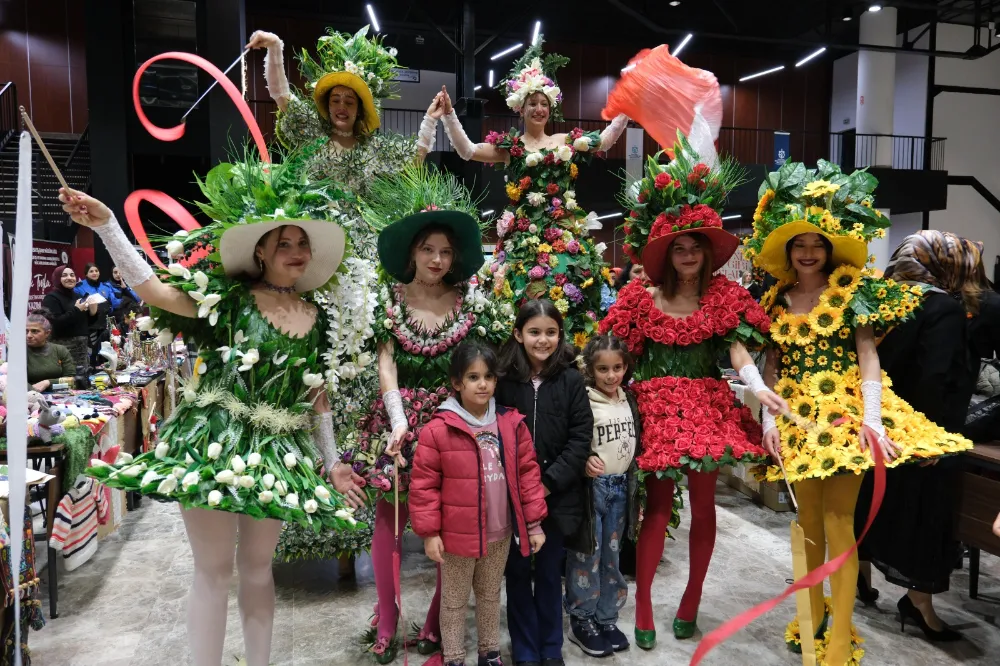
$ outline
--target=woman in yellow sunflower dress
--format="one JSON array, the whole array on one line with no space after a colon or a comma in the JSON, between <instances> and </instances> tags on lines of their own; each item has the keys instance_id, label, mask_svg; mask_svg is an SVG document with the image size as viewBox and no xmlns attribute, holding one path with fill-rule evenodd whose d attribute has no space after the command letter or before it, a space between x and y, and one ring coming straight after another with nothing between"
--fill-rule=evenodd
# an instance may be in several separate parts
<instances>
[{"instance_id":1,"label":"woman in yellow sunflower dress","mask_svg":"<svg viewBox=\"0 0 1000 666\"><path fill-rule=\"evenodd\" d=\"M799 505L799 522L805 534L807 567L811 571L824 564L828 549L830 560L854 548L854 510L865 470L873 466L875 446L889 468L971 448L971 443L939 428L896 397L880 369L875 334L908 318L919 305L923 291L865 272L868 239L883 235L890 222L871 206L877 180L863 170L847 176L836 166L821 160L817 170L808 170L800 163L788 163L765 179L754 221L754 235L746 244L745 255L779 281L760 301L771 317L772 346L765 373L777 393L789 403L792 414L776 418L763 414L764 446L775 461L780 456L788 481L794 485ZM831 578L832 600L824 604L822 584L810 589L818 662L832 666L858 663L864 652L851 622L859 564L855 553ZM793 651L800 651L797 619L787 629L786 640ZM769 480L782 479L781 466L773 465L767 470Z\"/></svg>"}]
</instances>

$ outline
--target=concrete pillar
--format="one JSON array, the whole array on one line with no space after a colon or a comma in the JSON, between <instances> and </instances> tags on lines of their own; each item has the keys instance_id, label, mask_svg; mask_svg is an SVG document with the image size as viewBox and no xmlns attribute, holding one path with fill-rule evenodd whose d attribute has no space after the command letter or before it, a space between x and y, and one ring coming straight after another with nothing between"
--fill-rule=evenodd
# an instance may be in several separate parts
<instances>
[{"instance_id":1,"label":"concrete pillar","mask_svg":"<svg viewBox=\"0 0 1000 666\"><path fill-rule=\"evenodd\" d=\"M895 54L865 50L860 50L858 65L858 95L856 111L856 144L855 151L857 167L878 166L892 167L893 158L894 102L895 80ZM896 46L897 14L895 7L884 7L878 12L865 11L860 18L859 33L859 45ZM884 270L892 250L887 236L882 239L874 239L869 245L869 255L875 255L874 267ZM882 208L882 213L888 215L889 211Z\"/></svg>"}]
</instances>

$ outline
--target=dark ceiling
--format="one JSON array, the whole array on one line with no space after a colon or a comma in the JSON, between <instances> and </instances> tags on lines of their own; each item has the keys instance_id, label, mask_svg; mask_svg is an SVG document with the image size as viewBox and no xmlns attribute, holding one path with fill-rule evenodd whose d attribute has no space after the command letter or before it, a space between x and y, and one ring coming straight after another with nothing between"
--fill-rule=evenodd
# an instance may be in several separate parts
<instances>
[{"instance_id":1,"label":"dark ceiling","mask_svg":"<svg viewBox=\"0 0 1000 666\"><path fill-rule=\"evenodd\" d=\"M858 17L872 5L874 0L683 0L673 7L668 0L538 0L534 3L469 0L475 18L477 46L491 39L477 59L477 80L481 79L490 65L489 56L517 43L529 43L535 22L540 20L546 41L635 46L636 51L663 43L677 44L688 31L696 34L685 50L739 53L780 62L793 62L821 46L830 47L824 58L839 57L858 41ZM459 45L463 13L463 0L373 0L372 5L388 43L407 55L405 65L414 68L457 68L457 54L442 32ZM971 25L1000 19L1000 0L910 0L881 3L897 7L899 31L929 23L933 20ZM370 21L363 1L330 0L247 0L247 13L305 17L342 30L354 30Z\"/></svg>"}]
</instances>

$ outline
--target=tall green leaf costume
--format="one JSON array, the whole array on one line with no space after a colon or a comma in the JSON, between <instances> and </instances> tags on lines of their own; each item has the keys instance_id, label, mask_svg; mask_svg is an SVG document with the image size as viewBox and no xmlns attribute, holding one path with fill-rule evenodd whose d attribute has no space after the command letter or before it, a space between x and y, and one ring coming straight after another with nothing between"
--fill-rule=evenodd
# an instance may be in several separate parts
<instances>
[{"instance_id":1,"label":"tall green leaf costume","mask_svg":"<svg viewBox=\"0 0 1000 666\"><path fill-rule=\"evenodd\" d=\"M249 259L260 228L296 225L309 234L314 256L297 286L300 291L325 284L305 284L308 273L325 255L328 271L320 278L335 286L340 276L330 277L344 251L343 232L336 223L350 204L348 195L308 176L309 149L288 156L284 164L265 164L249 153L244 162L218 164L199 185L207 201L197 203L215 222L192 232L181 232L166 245L173 261L158 279L186 293L200 306L194 319L153 308L153 320L144 327L159 327L161 343L172 343L175 332L184 332L185 340L199 350L192 377L183 387L183 398L160 431L156 449L133 458L124 454L115 464L90 467L87 474L112 487L136 491L160 500L176 501L186 508L207 508L297 523L315 530L353 530L357 523L337 492L320 476L320 461L313 440L313 402L326 383L322 354L328 322L325 311L318 307L314 326L301 338L280 330L259 310L248 283L231 276L234 264L222 265L222 259L242 234L251 239L245 259ZM316 302L306 293L307 302Z\"/></svg>"}]
</instances>

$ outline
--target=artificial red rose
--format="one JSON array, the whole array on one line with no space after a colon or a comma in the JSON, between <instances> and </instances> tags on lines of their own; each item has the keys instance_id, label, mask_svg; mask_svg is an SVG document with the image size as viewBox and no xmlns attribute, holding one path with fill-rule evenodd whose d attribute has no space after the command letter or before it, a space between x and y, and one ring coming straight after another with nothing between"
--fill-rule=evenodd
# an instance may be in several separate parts
<instances>
[{"instance_id":1,"label":"artificial red rose","mask_svg":"<svg viewBox=\"0 0 1000 666\"><path fill-rule=\"evenodd\" d=\"M628 337L629 333L629 327L627 324L619 323L620 324L615 324L612 328L614 335L620 338Z\"/></svg>"},{"instance_id":2,"label":"artificial red rose","mask_svg":"<svg viewBox=\"0 0 1000 666\"><path fill-rule=\"evenodd\" d=\"M674 451L667 455L667 466L671 468L680 468L682 465L681 460L682 452Z\"/></svg>"},{"instance_id":3,"label":"artificial red rose","mask_svg":"<svg viewBox=\"0 0 1000 666\"><path fill-rule=\"evenodd\" d=\"M526 219L522 218L517 221L517 229L520 231L527 231L530 226L530 221Z\"/></svg>"},{"instance_id":4,"label":"artificial red rose","mask_svg":"<svg viewBox=\"0 0 1000 666\"><path fill-rule=\"evenodd\" d=\"M630 217L634 219L639 217L639 215L638 211L632 210L631 210L629 214Z\"/></svg>"},{"instance_id":5,"label":"artificial red rose","mask_svg":"<svg viewBox=\"0 0 1000 666\"><path fill-rule=\"evenodd\" d=\"M543 159L543 163L549 165L553 164L557 158L554 153L550 152L545 155Z\"/></svg>"},{"instance_id":6,"label":"artificial red rose","mask_svg":"<svg viewBox=\"0 0 1000 666\"><path fill-rule=\"evenodd\" d=\"M524 153L524 149L519 145L513 145L509 150L510 155L513 157L521 157Z\"/></svg>"},{"instance_id":7,"label":"artificial red rose","mask_svg":"<svg viewBox=\"0 0 1000 666\"><path fill-rule=\"evenodd\" d=\"M658 342L668 345L674 345L677 341L677 334L675 330L671 328L665 328L663 333Z\"/></svg>"},{"instance_id":8,"label":"artificial red rose","mask_svg":"<svg viewBox=\"0 0 1000 666\"><path fill-rule=\"evenodd\" d=\"M555 283L559 286L565 285L568 279L565 273L559 273L554 277Z\"/></svg>"},{"instance_id":9,"label":"artificial red rose","mask_svg":"<svg viewBox=\"0 0 1000 666\"><path fill-rule=\"evenodd\" d=\"M646 299L639 302L638 306L638 310L642 315L648 314L651 310L653 306L651 299Z\"/></svg>"},{"instance_id":10,"label":"artificial red rose","mask_svg":"<svg viewBox=\"0 0 1000 666\"><path fill-rule=\"evenodd\" d=\"M519 187L523 190L527 190L532 184L532 180L530 176L522 177L518 183Z\"/></svg>"},{"instance_id":11,"label":"artificial red rose","mask_svg":"<svg viewBox=\"0 0 1000 666\"><path fill-rule=\"evenodd\" d=\"M546 190L548 194L553 195L557 194L559 191L559 186L555 183L550 183L546 186Z\"/></svg>"},{"instance_id":12,"label":"artificial red rose","mask_svg":"<svg viewBox=\"0 0 1000 666\"><path fill-rule=\"evenodd\" d=\"M693 342L692 337L689 333L685 331L678 334L676 339L676 343L680 346L690 346Z\"/></svg>"},{"instance_id":13,"label":"artificial red rose","mask_svg":"<svg viewBox=\"0 0 1000 666\"><path fill-rule=\"evenodd\" d=\"M638 203L645 203L647 200L648 196L646 191L641 191L638 195L637 199Z\"/></svg>"},{"instance_id":14,"label":"artificial red rose","mask_svg":"<svg viewBox=\"0 0 1000 666\"><path fill-rule=\"evenodd\" d=\"M692 169L691 173L695 175L699 179L707 177L710 173L710 168L706 164L702 163L697 163Z\"/></svg>"},{"instance_id":15,"label":"artificial red rose","mask_svg":"<svg viewBox=\"0 0 1000 666\"><path fill-rule=\"evenodd\" d=\"M654 187L659 190L663 190L673 182L673 180L669 174L665 172L660 172L656 177L654 181Z\"/></svg>"},{"instance_id":16,"label":"artificial red rose","mask_svg":"<svg viewBox=\"0 0 1000 666\"><path fill-rule=\"evenodd\" d=\"M690 448L688 453L689 457L695 459L699 460L705 457L708 452L708 448L704 444L698 443L694 443Z\"/></svg>"},{"instance_id":17,"label":"artificial red rose","mask_svg":"<svg viewBox=\"0 0 1000 666\"><path fill-rule=\"evenodd\" d=\"M623 229L626 235L632 234L631 233L632 229L630 224L627 222L623 225Z\"/></svg>"},{"instance_id":18,"label":"artificial red rose","mask_svg":"<svg viewBox=\"0 0 1000 666\"><path fill-rule=\"evenodd\" d=\"M740 316L734 312L729 311L721 318L724 324L729 331L739 326L740 322Z\"/></svg>"},{"instance_id":19,"label":"artificial red rose","mask_svg":"<svg viewBox=\"0 0 1000 666\"><path fill-rule=\"evenodd\" d=\"M628 337L627 343L630 350L633 354L641 354L643 338L641 331L634 328Z\"/></svg>"}]
</instances>

